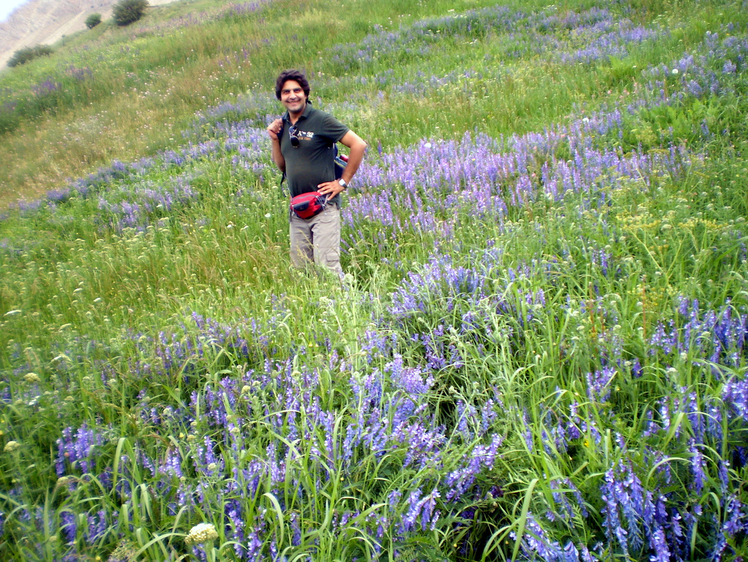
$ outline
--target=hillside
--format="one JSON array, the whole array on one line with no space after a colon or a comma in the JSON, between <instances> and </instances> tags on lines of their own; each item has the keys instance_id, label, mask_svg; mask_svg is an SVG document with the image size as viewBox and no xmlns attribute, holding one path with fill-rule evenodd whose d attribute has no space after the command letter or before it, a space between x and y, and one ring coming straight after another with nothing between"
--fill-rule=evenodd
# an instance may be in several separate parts
<instances>
[{"instance_id":1,"label":"hillside","mask_svg":"<svg viewBox=\"0 0 748 562\"><path fill-rule=\"evenodd\" d=\"M180 36L180 30L195 29L229 13L252 13L255 3L236 4L228 0L184 0L177 2L159 1L149 8L143 20L122 28L107 22L56 45L55 54L0 73L0 191L0 209L20 199L32 198L59 187L71 178L89 173L117 158L132 158L148 154L164 146L181 132L173 129L182 126L209 103L218 103L228 91L216 91L215 84L177 71L204 66L203 53L195 60L193 40L206 40L209 53L237 47L241 52L242 37L236 37L224 46L202 33L193 36ZM244 72L231 79L232 94L246 89ZM135 40L147 47L138 57L131 56L130 45ZM158 45L159 41L167 44L175 38L181 45L169 56L170 45ZM122 81L123 69L134 70Z\"/></svg>"},{"instance_id":2,"label":"hillside","mask_svg":"<svg viewBox=\"0 0 748 562\"><path fill-rule=\"evenodd\" d=\"M7 21L0 23L0 72L14 52L22 48L41 44L52 45L67 35L86 29L85 20L90 14L99 13L104 20L111 17L112 8L119 0L29 0L14 11ZM150 0L148 4L154 6L169 3L176 0Z\"/></svg>"},{"instance_id":3,"label":"hillside","mask_svg":"<svg viewBox=\"0 0 748 562\"><path fill-rule=\"evenodd\" d=\"M414 0L187 0L149 10L144 19L123 29L110 25L71 37L56 53L0 75L0 371L0 560L213 561L519 561L580 562L705 560L738 562L748 555L748 16L745 0ZM289 196L272 155L268 125L284 111L272 88L281 68L302 67L310 78L313 106L330 113L368 142L368 151L338 206L330 204L319 218L340 225L341 278L319 265L295 266L291 256ZM305 154L291 138L315 138L300 119L282 142L294 158Z\"/></svg>"}]
</instances>

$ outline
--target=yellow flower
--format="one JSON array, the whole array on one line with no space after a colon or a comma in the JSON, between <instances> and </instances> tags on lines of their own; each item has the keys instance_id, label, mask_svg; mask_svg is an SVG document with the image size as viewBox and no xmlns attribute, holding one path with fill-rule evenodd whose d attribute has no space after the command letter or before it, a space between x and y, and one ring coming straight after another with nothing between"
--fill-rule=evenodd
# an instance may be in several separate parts
<instances>
[{"instance_id":1,"label":"yellow flower","mask_svg":"<svg viewBox=\"0 0 748 562\"><path fill-rule=\"evenodd\" d=\"M4 452L9 453L15 451L20 448L20 444L16 441L12 440L7 442L4 448Z\"/></svg>"}]
</instances>

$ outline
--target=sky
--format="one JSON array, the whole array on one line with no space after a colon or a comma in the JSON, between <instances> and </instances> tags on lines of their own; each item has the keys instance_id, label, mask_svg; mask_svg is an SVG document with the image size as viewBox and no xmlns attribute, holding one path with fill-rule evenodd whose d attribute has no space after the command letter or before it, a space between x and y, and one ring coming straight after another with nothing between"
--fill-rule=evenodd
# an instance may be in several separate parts
<instances>
[{"instance_id":1,"label":"sky","mask_svg":"<svg viewBox=\"0 0 748 562\"><path fill-rule=\"evenodd\" d=\"M28 0L0 0L0 22L6 21L11 12L17 7L25 3Z\"/></svg>"}]
</instances>

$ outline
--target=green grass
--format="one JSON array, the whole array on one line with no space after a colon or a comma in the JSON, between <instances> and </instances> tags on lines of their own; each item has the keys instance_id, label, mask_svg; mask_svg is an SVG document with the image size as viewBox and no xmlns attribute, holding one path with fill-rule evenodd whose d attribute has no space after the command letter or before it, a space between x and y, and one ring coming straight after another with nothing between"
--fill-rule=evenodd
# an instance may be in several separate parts
<instances>
[{"instance_id":1,"label":"green grass","mask_svg":"<svg viewBox=\"0 0 748 562\"><path fill-rule=\"evenodd\" d=\"M0 113L0 129L6 131L2 140L4 185L0 204L8 205L20 197L37 197L72 177L83 175L116 158L130 160L142 154L153 154L174 142L196 112L249 91L270 91L278 68L297 66L332 77L332 89L342 88L369 101L372 93L346 82L342 69L320 53L339 42L356 44L376 25L393 32L415 20L460 9L459 5L430 3L428 8L416 2L369 6L314 3L291 19L289 4L273 2L244 18L230 15L230 3L181 2L178 6L153 7L143 21L121 29L108 22L66 40L54 56L24 66L24 73L7 71L2 75L3 101L16 109ZM430 133L419 113L443 114L442 108L469 100L469 111L454 111L461 119L440 118L439 130L452 135L477 127L491 134L530 131L571 111L573 104L605 91L608 69L588 69L558 77L543 70L543 60L523 59L518 69L504 58L508 47L491 32L476 37L484 47L463 60L468 39L454 44L439 42L440 56L436 69L432 58L396 61L380 58L357 75L374 78L381 70L395 70L395 82L415 73L443 68L453 72L463 66L473 67L472 57L483 59L475 70L488 67L488 80L467 80L462 90L441 92L433 99L413 99L408 95L398 95L380 117L354 124L370 137L388 143L414 140ZM659 53L699 40L705 23L694 19L693 31L658 45ZM380 121L403 124L397 130L377 128ZM322 82L315 87L323 99L332 99ZM706 11L711 19L729 19L729 9L720 16ZM304 38L297 49L287 49L286 44ZM495 71L506 65L510 75ZM481 11L481 5L470 4L468 8ZM203 25L189 25L195 19Z\"/></svg>"},{"instance_id":2,"label":"green grass","mask_svg":"<svg viewBox=\"0 0 748 562\"><path fill-rule=\"evenodd\" d=\"M58 44L54 56L0 73L1 222L0 226L0 557L11 559L248 559L329 560L457 560L552 559L542 548L589 549L596 560L661 558L656 533L662 531L673 559L707 559L725 536L724 560L745 555L745 388L746 242L746 67L730 72L725 57L740 61L748 22L742 2L474 2L268 2L239 14L227 2L194 0L149 9L145 19L124 29L107 22ZM290 269L285 205L263 128L282 109L271 91L277 71L294 65L308 70L315 104L334 113L369 142L369 152L343 208L343 287L320 275ZM595 56L600 29L632 31L612 56ZM214 524L218 539L194 548L184 540L196 523ZM629 539L624 544L607 525L613 504ZM635 504L638 484L658 511ZM38 87L47 80L62 87L42 96Z\"/></svg>"}]
</instances>

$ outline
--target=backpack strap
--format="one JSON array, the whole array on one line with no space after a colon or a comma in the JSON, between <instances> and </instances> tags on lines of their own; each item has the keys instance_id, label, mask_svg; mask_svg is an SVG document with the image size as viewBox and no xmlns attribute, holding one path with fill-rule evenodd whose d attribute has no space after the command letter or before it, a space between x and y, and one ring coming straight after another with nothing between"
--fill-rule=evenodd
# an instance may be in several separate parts
<instances>
[{"instance_id":1,"label":"backpack strap","mask_svg":"<svg viewBox=\"0 0 748 562\"><path fill-rule=\"evenodd\" d=\"M286 180L286 174L284 170L282 173L282 177L281 181L279 185L280 196L283 198L290 196L290 188L287 193L284 189L283 185ZM279 140L283 133L284 127L284 121L281 130L278 134Z\"/></svg>"}]
</instances>

